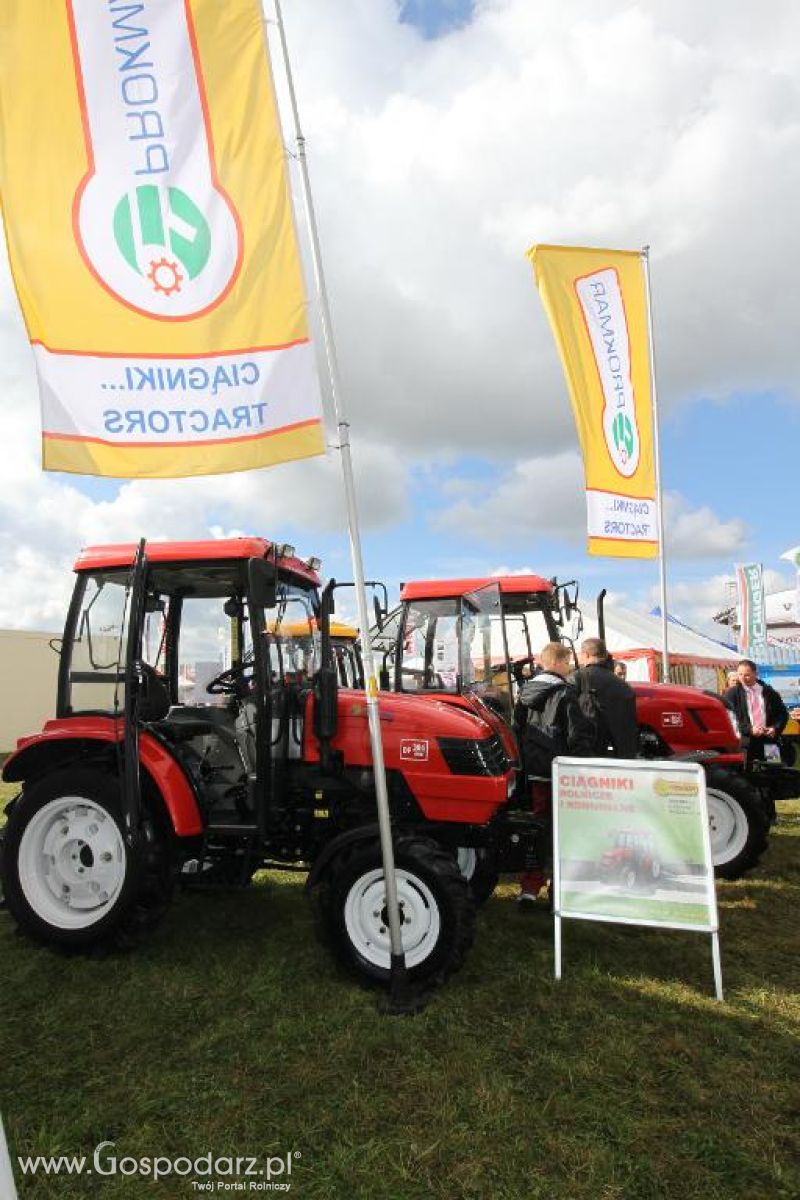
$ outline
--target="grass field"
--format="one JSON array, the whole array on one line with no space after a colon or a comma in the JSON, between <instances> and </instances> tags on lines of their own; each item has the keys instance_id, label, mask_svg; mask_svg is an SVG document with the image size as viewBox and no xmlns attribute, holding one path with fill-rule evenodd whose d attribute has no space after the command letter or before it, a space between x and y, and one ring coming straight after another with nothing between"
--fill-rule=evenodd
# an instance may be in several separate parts
<instances>
[{"instance_id":1,"label":"grass field","mask_svg":"<svg viewBox=\"0 0 800 1200\"><path fill-rule=\"evenodd\" d=\"M565 979L552 980L552 925L547 912L519 912L510 886L501 888L480 914L476 943L464 969L417 1018L380 1017L375 996L340 973L315 937L312 911L296 877L267 876L245 894L181 896L151 942L130 956L84 960L60 958L19 938L7 916L0 916L2 1107L13 1155L88 1155L103 1141L114 1141L116 1156L240 1155L260 1159L293 1153L290 1195L299 1200L674 1200L800 1197L800 964L797 923L800 906L800 802L785 803L763 866L743 881L719 886L725 1004L714 1001L708 937L577 923L565 924ZM116 1176L47 1177L41 1172L18 1183L22 1200L150 1197L173 1200L200 1194L188 1179L149 1180Z\"/></svg>"}]
</instances>

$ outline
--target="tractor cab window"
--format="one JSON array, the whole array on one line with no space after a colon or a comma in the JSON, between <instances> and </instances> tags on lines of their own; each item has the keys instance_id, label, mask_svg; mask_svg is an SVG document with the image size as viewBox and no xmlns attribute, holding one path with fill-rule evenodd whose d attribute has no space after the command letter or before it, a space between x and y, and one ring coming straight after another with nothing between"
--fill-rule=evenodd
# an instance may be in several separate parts
<instances>
[{"instance_id":1,"label":"tractor cab window","mask_svg":"<svg viewBox=\"0 0 800 1200\"><path fill-rule=\"evenodd\" d=\"M182 602L178 664L178 681L179 703L189 706L225 706L231 693L230 688L216 685L219 677L233 670L239 672L244 686L252 679L252 643L246 609L239 605L235 597L222 596L211 598L186 597ZM240 614L241 618L241 645L240 640Z\"/></svg>"},{"instance_id":2,"label":"tractor cab window","mask_svg":"<svg viewBox=\"0 0 800 1200\"><path fill-rule=\"evenodd\" d=\"M307 594L288 588L280 588L277 605L267 615L266 627L270 674L273 684L282 683L308 685L320 664L320 639L310 598Z\"/></svg>"},{"instance_id":3,"label":"tractor cab window","mask_svg":"<svg viewBox=\"0 0 800 1200\"><path fill-rule=\"evenodd\" d=\"M125 661L129 612L129 573L116 573L79 576L73 606L74 623L67 631L62 650L62 668L65 672L67 711L73 713L121 714L125 704Z\"/></svg>"},{"instance_id":4,"label":"tractor cab window","mask_svg":"<svg viewBox=\"0 0 800 1200\"><path fill-rule=\"evenodd\" d=\"M469 690L510 719L512 711L511 682L507 661L499 585L491 584L462 597L461 630L462 654L462 678L464 690Z\"/></svg>"},{"instance_id":5,"label":"tractor cab window","mask_svg":"<svg viewBox=\"0 0 800 1200\"><path fill-rule=\"evenodd\" d=\"M427 690L455 692L459 691L459 600L449 598L442 600L431 600L409 605L405 611L402 632L402 647L399 665L399 686L401 691L422 691Z\"/></svg>"}]
</instances>

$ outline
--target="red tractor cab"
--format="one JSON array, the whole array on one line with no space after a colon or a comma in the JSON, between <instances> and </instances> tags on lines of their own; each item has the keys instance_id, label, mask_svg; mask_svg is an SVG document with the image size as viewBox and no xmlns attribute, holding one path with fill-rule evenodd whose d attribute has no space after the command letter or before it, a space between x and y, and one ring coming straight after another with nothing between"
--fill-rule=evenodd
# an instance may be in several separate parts
<instances>
[{"instance_id":1,"label":"red tractor cab","mask_svg":"<svg viewBox=\"0 0 800 1200\"><path fill-rule=\"evenodd\" d=\"M400 692L439 696L451 704L461 703L494 722L508 754L516 754L512 716L519 687L528 673L535 669L535 654L547 641L573 641L582 627L575 582L563 584L534 575L502 576L488 578L415 581L402 585L400 605L373 636L386 655L382 682ZM681 758L702 763L706 774L712 853L717 875L735 879L756 864L765 847L774 806L747 774L735 720L720 698L697 689L676 685L634 684L640 735L640 755L649 758Z\"/></svg>"},{"instance_id":2,"label":"red tractor cab","mask_svg":"<svg viewBox=\"0 0 800 1200\"><path fill-rule=\"evenodd\" d=\"M325 932L337 954L361 976L385 982L389 979L390 951L365 694L341 672L330 631L336 582L321 589L316 560L301 561L290 547L249 536L211 541L98 546L80 553L61 646L55 718L20 743L3 768L3 779L22 785L9 807L2 849L2 876L9 911L23 931L47 944L76 949L129 942L156 923L167 908L174 881L200 888L245 885L261 867L308 871L308 887L318 893ZM509 807L518 769L513 741L495 712L485 705L445 702L425 690L412 694L381 694L380 707L405 955L410 979L434 984L459 966L471 941L481 865L520 871L545 854L542 822Z\"/></svg>"}]
</instances>

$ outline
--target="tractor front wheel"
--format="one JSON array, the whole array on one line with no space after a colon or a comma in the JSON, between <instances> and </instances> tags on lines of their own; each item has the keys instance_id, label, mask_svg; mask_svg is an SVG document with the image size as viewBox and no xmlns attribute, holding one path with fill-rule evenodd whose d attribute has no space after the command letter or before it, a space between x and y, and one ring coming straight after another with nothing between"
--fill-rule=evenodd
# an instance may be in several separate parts
<instances>
[{"instance_id":1,"label":"tractor front wheel","mask_svg":"<svg viewBox=\"0 0 800 1200\"><path fill-rule=\"evenodd\" d=\"M7 907L23 931L39 942L64 950L82 951L92 948L127 948L157 923L168 905L171 892L171 871L162 833L148 820L138 846L131 848L124 838L119 787L112 778L90 770L61 770L26 787L10 814L6 830L2 865Z\"/></svg>"},{"instance_id":2,"label":"tractor front wheel","mask_svg":"<svg viewBox=\"0 0 800 1200\"><path fill-rule=\"evenodd\" d=\"M435 986L461 967L473 937L475 909L469 886L452 855L430 839L410 836L398 838L395 847L395 865L402 938L408 976L412 982ZM324 920L335 951L346 966L370 982L388 983L390 976L390 936L380 844L371 841L340 857L321 898Z\"/></svg>"},{"instance_id":3,"label":"tractor front wheel","mask_svg":"<svg viewBox=\"0 0 800 1200\"><path fill-rule=\"evenodd\" d=\"M706 772L706 785L712 859L716 876L727 879L738 879L757 864L760 857L767 847L769 822L757 792L742 778L721 768L707 767Z\"/></svg>"}]
</instances>

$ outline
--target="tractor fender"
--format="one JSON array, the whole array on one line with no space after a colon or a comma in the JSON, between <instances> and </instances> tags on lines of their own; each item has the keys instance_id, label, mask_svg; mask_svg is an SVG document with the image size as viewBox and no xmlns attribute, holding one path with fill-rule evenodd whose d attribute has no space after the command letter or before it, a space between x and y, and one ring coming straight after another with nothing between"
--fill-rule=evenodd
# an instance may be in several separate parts
<instances>
[{"instance_id":1,"label":"tractor fender","mask_svg":"<svg viewBox=\"0 0 800 1200\"><path fill-rule=\"evenodd\" d=\"M122 742L122 723L109 718L95 717L48 722L40 734L22 741L18 749L5 763L2 777L9 782L27 780L77 761L85 765L93 759L102 758L113 762L118 744ZM187 837L202 834L203 825L196 799L186 775L168 748L145 730L139 738L140 763L160 795L176 836Z\"/></svg>"},{"instance_id":2,"label":"tractor fender","mask_svg":"<svg viewBox=\"0 0 800 1200\"><path fill-rule=\"evenodd\" d=\"M380 828L377 822L368 825L364 825L340 834L327 843L313 863L305 884L305 891L310 892L321 880L331 863L343 848L355 845L362 842L374 841L380 837Z\"/></svg>"}]
</instances>

